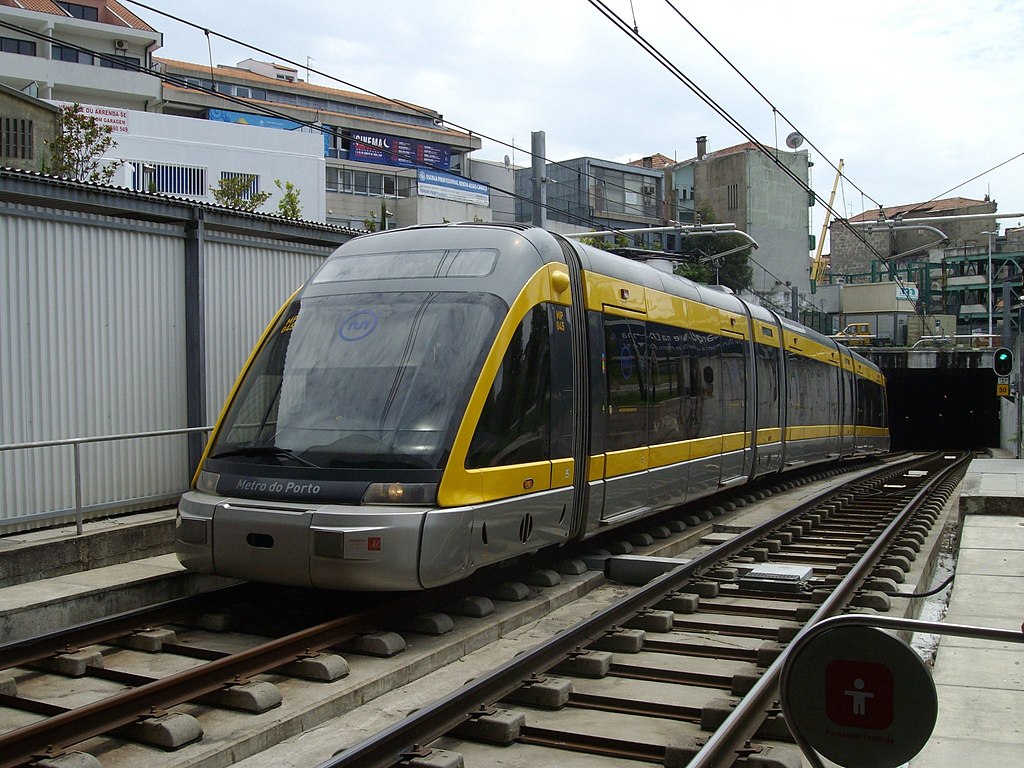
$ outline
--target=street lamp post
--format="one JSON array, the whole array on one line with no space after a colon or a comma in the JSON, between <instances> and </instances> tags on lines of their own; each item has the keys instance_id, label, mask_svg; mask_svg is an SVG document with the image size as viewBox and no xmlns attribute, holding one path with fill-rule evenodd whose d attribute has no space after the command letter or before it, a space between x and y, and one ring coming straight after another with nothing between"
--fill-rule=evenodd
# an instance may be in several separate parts
<instances>
[{"instance_id":1,"label":"street lamp post","mask_svg":"<svg viewBox=\"0 0 1024 768\"><path fill-rule=\"evenodd\" d=\"M998 231L984 231L980 233L988 236L987 260L987 305L988 327L988 346L993 346L992 342L993 328L993 309L992 294L993 290L992 259L992 235L998 235Z\"/></svg>"}]
</instances>

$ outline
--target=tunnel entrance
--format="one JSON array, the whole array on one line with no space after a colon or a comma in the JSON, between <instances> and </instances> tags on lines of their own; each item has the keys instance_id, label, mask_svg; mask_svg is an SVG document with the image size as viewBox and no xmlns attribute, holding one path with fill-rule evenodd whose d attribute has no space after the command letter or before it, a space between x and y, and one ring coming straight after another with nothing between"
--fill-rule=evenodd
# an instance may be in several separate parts
<instances>
[{"instance_id":1,"label":"tunnel entrance","mask_svg":"<svg viewBox=\"0 0 1024 768\"><path fill-rule=\"evenodd\" d=\"M990 368L883 369L887 382L891 444L891 450L981 449L1000 446L999 399L996 395L996 376Z\"/></svg>"}]
</instances>

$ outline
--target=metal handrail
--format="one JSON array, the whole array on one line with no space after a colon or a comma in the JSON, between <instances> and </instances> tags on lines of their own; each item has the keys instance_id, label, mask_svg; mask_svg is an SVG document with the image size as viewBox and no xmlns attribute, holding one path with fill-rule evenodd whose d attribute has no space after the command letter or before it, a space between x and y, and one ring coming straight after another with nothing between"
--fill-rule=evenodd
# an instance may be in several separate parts
<instances>
[{"instance_id":1,"label":"metal handrail","mask_svg":"<svg viewBox=\"0 0 1024 768\"><path fill-rule=\"evenodd\" d=\"M0 453L8 451L67 446L73 446L74 466L74 483L76 530L78 536L83 534L83 513L81 481L81 445L92 443L121 441L131 439L157 437L208 432L214 428L210 426L185 428L144 432L62 439L0 445Z\"/></svg>"},{"instance_id":2,"label":"metal handrail","mask_svg":"<svg viewBox=\"0 0 1024 768\"><path fill-rule=\"evenodd\" d=\"M926 343L950 343L956 346L969 346L980 349L991 349L996 347L993 342L1002 338L1002 334L989 334L980 333L976 334L922 335L912 348L916 348L920 345ZM988 345L981 347L973 347L973 344L980 340L987 340ZM973 342L970 344L960 344L959 340L968 341Z\"/></svg>"}]
</instances>

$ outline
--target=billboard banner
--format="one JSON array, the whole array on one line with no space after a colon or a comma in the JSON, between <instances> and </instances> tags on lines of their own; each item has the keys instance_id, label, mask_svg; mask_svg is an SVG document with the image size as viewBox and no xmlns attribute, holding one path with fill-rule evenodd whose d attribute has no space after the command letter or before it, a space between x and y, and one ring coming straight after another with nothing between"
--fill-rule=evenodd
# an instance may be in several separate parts
<instances>
[{"instance_id":1,"label":"billboard banner","mask_svg":"<svg viewBox=\"0 0 1024 768\"><path fill-rule=\"evenodd\" d=\"M483 184L450 174L420 169L417 172L417 186L419 195L483 206L489 206L489 188Z\"/></svg>"},{"instance_id":2,"label":"billboard banner","mask_svg":"<svg viewBox=\"0 0 1024 768\"><path fill-rule=\"evenodd\" d=\"M209 120L266 128L291 131L300 129L314 133L314 129L303 124L289 119L218 109L207 109L207 115ZM327 156L329 147L328 134L324 133L324 144L325 156Z\"/></svg>"},{"instance_id":3,"label":"billboard banner","mask_svg":"<svg viewBox=\"0 0 1024 768\"><path fill-rule=\"evenodd\" d=\"M112 133L129 133L129 111L125 109L85 104L79 104L83 115L93 118L98 125L109 126ZM63 107L73 106L70 102L45 100Z\"/></svg>"},{"instance_id":4,"label":"billboard banner","mask_svg":"<svg viewBox=\"0 0 1024 768\"><path fill-rule=\"evenodd\" d=\"M450 147L444 145L418 141L374 133L351 131L350 136L349 160L403 167L428 166L435 169L446 170L450 168L451 156Z\"/></svg>"}]
</instances>

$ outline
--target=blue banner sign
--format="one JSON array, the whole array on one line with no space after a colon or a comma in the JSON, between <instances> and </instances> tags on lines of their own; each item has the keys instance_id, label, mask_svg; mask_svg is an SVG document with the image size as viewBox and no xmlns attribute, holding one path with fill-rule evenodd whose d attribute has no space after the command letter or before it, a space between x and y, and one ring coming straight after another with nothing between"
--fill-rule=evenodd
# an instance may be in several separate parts
<instances>
[{"instance_id":1,"label":"blue banner sign","mask_svg":"<svg viewBox=\"0 0 1024 768\"><path fill-rule=\"evenodd\" d=\"M450 147L444 145L418 141L374 133L352 131L350 135L349 159L357 161L403 167L427 166L438 169L446 170L450 167L451 155Z\"/></svg>"},{"instance_id":2,"label":"blue banner sign","mask_svg":"<svg viewBox=\"0 0 1024 768\"><path fill-rule=\"evenodd\" d=\"M209 120L233 123L251 126L291 131L307 128L304 124L288 119L219 109L208 109L207 114ZM327 133L323 135L325 156L327 156L329 146Z\"/></svg>"},{"instance_id":3,"label":"blue banner sign","mask_svg":"<svg viewBox=\"0 0 1024 768\"><path fill-rule=\"evenodd\" d=\"M447 173L418 169L417 174L417 186L419 195L449 200L483 206L489 206L489 187L477 182Z\"/></svg>"}]
</instances>

